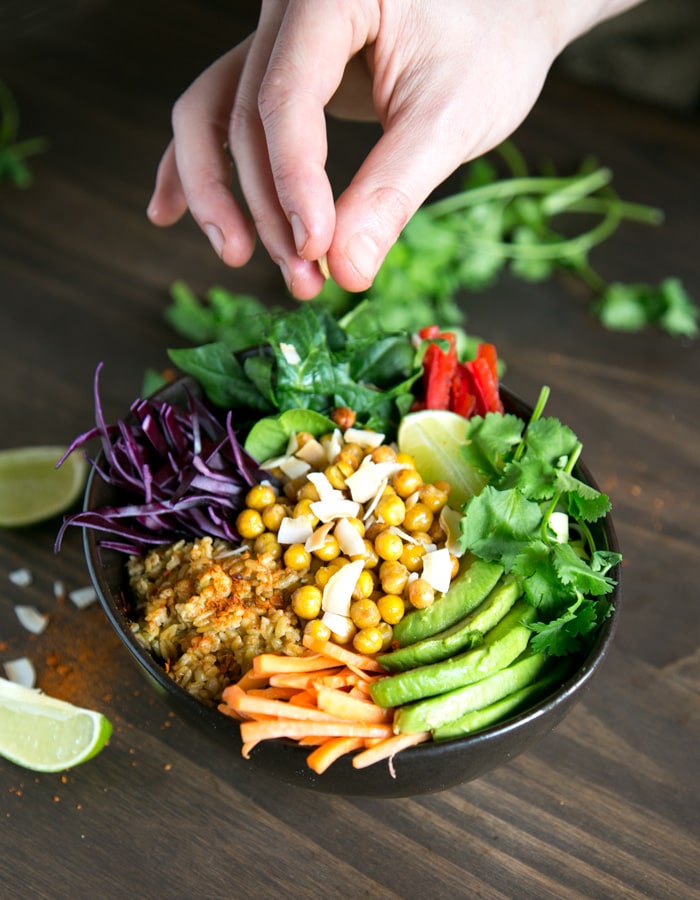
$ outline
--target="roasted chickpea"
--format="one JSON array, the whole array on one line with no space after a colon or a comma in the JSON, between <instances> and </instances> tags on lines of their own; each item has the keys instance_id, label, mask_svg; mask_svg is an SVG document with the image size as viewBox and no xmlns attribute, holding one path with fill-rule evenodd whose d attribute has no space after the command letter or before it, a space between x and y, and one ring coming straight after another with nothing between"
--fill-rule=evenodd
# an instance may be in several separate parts
<instances>
[{"instance_id":1,"label":"roasted chickpea","mask_svg":"<svg viewBox=\"0 0 700 900\"><path fill-rule=\"evenodd\" d=\"M420 501L430 509L434 513L438 512L447 504L448 494L433 484L425 484L419 489Z\"/></svg>"},{"instance_id":2,"label":"roasted chickpea","mask_svg":"<svg viewBox=\"0 0 700 900\"><path fill-rule=\"evenodd\" d=\"M390 594L402 595L408 580L409 574L407 567L397 560L388 560L382 562L379 568L379 580L382 589L386 594Z\"/></svg>"},{"instance_id":3,"label":"roasted chickpea","mask_svg":"<svg viewBox=\"0 0 700 900\"><path fill-rule=\"evenodd\" d=\"M446 540L446 534L439 519L435 519L428 530L428 533L435 544L443 544Z\"/></svg>"},{"instance_id":4,"label":"roasted chickpea","mask_svg":"<svg viewBox=\"0 0 700 900\"><path fill-rule=\"evenodd\" d=\"M396 456L396 462L403 465L405 468L414 469L416 468L415 460L413 456L405 452L399 452Z\"/></svg>"},{"instance_id":5,"label":"roasted chickpea","mask_svg":"<svg viewBox=\"0 0 700 900\"><path fill-rule=\"evenodd\" d=\"M364 539L365 549L364 554L352 557L353 561L357 559L363 559L365 569L371 569L376 567L379 563L379 557L372 542L366 538Z\"/></svg>"},{"instance_id":6,"label":"roasted chickpea","mask_svg":"<svg viewBox=\"0 0 700 900\"><path fill-rule=\"evenodd\" d=\"M326 467L324 471L325 476L333 487L339 490L344 490L346 487L346 476L336 463Z\"/></svg>"},{"instance_id":7,"label":"roasted chickpea","mask_svg":"<svg viewBox=\"0 0 700 900\"><path fill-rule=\"evenodd\" d=\"M351 466L355 471L364 457L364 451L358 444L352 443L345 443L335 459L337 463L343 462Z\"/></svg>"},{"instance_id":8,"label":"roasted chickpea","mask_svg":"<svg viewBox=\"0 0 700 900\"><path fill-rule=\"evenodd\" d=\"M283 559L286 566L296 571L303 571L310 566L311 556L302 543L296 543L291 545L284 551Z\"/></svg>"},{"instance_id":9,"label":"roasted chickpea","mask_svg":"<svg viewBox=\"0 0 700 900\"><path fill-rule=\"evenodd\" d=\"M341 407L337 407L331 411L331 418L339 428L343 431L354 426L356 419L356 412L348 407L343 406Z\"/></svg>"},{"instance_id":10,"label":"roasted chickpea","mask_svg":"<svg viewBox=\"0 0 700 900\"><path fill-rule=\"evenodd\" d=\"M236 522L236 527L238 532L243 539L250 539L258 537L266 529L260 513L258 510L247 508L242 511L237 517Z\"/></svg>"},{"instance_id":11,"label":"roasted chickpea","mask_svg":"<svg viewBox=\"0 0 700 900\"><path fill-rule=\"evenodd\" d=\"M377 606L382 620L390 625L395 625L403 618L405 611L404 603L402 597L396 594L392 594L386 593L377 600Z\"/></svg>"},{"instance_id":12,"label":"roasted chickpea","mask_svg":"<svg viewBox=\"0 0 700 900\"><path fill-rule=\"evenodd\" d=\"M261 483L253 486L247 493L245 499L246 506L252 509L261 510L268 506L276 501L276 492L272 486Z\"/></svg>"},{"instance_id":13,"label":"roasted chickpea","mask_svg":"<svg viewBox=\"0 0 700 900\"><path fill-rule=\"evenodd\" d=\"M305 516L311 523L314 528L319 522L318 518L311 509L312 499L306 498L298 501L294 506L292 514L294 518Z\"/></svg>"},{"instance_id":14,"label":"roasted chickpea","mask_svg":"<svg viewBox=\"0 0 700 900\"><path fill-rule=\"evenodd\" d=\"M374 542L375 549L378 556L384 560L398 560L403 550L403 542L400 536L395 532L387 528L377 536Z\"/></svg>"},{"instance_id":15,"label":"roasted chickpea","mask_svg":"<svg viewBox=\"0 0 700 900\"><path fill-rule=\"evenodd\" d=\"M288 515L288 508L283 504L279 502L274 502L261 511L261 517L264 524L267 529L272 532L277 532L283 519Z\"/></svg>"},{"instance_id":16,"label":"roasted chickpea","mask_svg":"<svg viewBox=\"0 0 700 900\"><path fill-rule=\"evenodd\" d=\"M327 584L331 577L337 569L333 570L330 566L322 566L317 569L314 575L314 578L316 585L323 589Z\"/></svg>"},{"instance_id":17,"label":"roasted chickpea","mask_svg":"<svg viewBox=\"0 0 700 900\"><path fill-rule=\"evenodd\" d=\"M419 490L423 483L423 479L415 469L405 468L396 473L393 477L392 482L394 488L399 496L404 497L408 497L415 492Z\"/></svg>"},{"instance_id":18,"label":"roasted chickpea","mask_svg":"<svg viewBox=\"0 0 700 900\"><path fill-rule=\"evenodd\" d=\"M255 553L259 555L267 555L277 559L282 555L282 550L281 546L277 540L275 532L265 531L255 539L254 546Z\"/></svg>"},{"instance_id":19,"label":"roasted chickpea","mask_svg":"<svg viewBox=\"0 0 700 900\"><path fill-rule=\"evenodd\" d=\"M325 539L323 545L313 551L313 554L316 558L326 562L336 559L340 553L340 548L337 538L332 534L328 534Z\"/></svg>"},{"instance_id":20,"label":"roasted chickpea","mask_svg":"<svg viewBox=\"0 0 700 900\"><path fill-rule=\"evenodd\" d=\"M380 633L382 640L381 651L387 651L390 649L393 638L393 629L391 625L384 621L381 621L376 627Z\"/></svg>"},{"instance_id":21,"label":"roasted chickpea","mask_svg":"<svg viewBox=\"0 0 700 900\"><path fill-rule=\"evenodd\" d=\"M310 635L314 638L323 641L328 641L331 637L331 632L327 625L319 619L314 619L306 623L304 630L304 634Z\"/></svg>"},{"instance_id":22,"label":"roasted chickpea","mask_svg":"<svg viewBox=\"0 0 700 900\"><path fill-rule=\"evenodd\" d=\"M395 492L382 497L377 504L375 512L378 518L388 525L398 526L403 524L406 513L406 507L403 500Z\"/></svg>"},{"instance_id":23,"label":"roasted chickpea","mask_svg":"<svg viewBox=\"0 0 700 900\"><path fill-rule=\"evenodd\" d=\"M358 601L370 597L375 589L375 580L370 570L363 569L352 592L352 599Z\"/></svg>"},{"instance_id":24,"label":"roasted chickpea","mask_svg":"<svg viewBox=\"0 0 700 900\"><path fill-rule=\"evenodd\" d=\"M299 617L303 619L315 619L319 614L321 610L322 594L321 590L315 585L303 585L295 590L292 595L291 604L293 612Z\"/></svg>"},{"instance_id":25,"label":"roasted chickpea","mask_svg":"<svg viewBox=\"0 0 700 900\"><path fill-rule=\"evenodd\" d=\"M383 639L381 631L376 627L367 627L359 630L355 635L352 642L355 650L360 653L365 654L372 654L377 653L382 649L383 643Z\"/></svg>"},{"instance_id":26,"label":"roasted chickpea","mask_svg":"<svg viewBox=\"0 0 700 900\"><path fill-rule=\"evenodd\" d=\"M402 554L399 560L402 565L410 572L418 572L422 570L423 562L423 557L425 554L425 547L420 543L407 543L404 546Z\"/></svg>"},{"instance_id":27,"label":"roasted chickpea","mask_svg":"<svg viewBox=\"0 0 700 900\"><path fill-rule=\"evenodd\" d=\"M429 532L434 520L434 515L427 505L421 502L417 502L406 509L406 514L404 520L403 527L410 532Z\"/></svg>"},{"instance_id":28,"label":"roasted chickpea","mask_svg":"<svg viewBox=\"0 0 700 900\"><path fill-rule=\"evenodd\" d=\"M376 626L382 618L377 605L374 601L368 598L363 598L353 602L350 607L350 617L354 624L360 629Z\"/></svg>"},{"instance_id":29,"label":"roasted chickpea","mask_svg":"<svg viewBox=\"0 0 700 900\"><path fill-rule=\"evenodd\" d=\"M410 604L414 607L420 609L431 606L435 598L434 590L427 580L419 577L408 584L407 593Z\"/></svg>"},{"instance_id":30,"label":"roasted chickpea","mask_svg":"<svg viewBox=\"0 0 700 900\"><path fill-rule=\"evenodd\" d=\"M347 517L345 521L353 527L358 533L361 537L365 537L365 526L364 522L360 519L355 517Z\"/></svg>"},{"instance_id":31,"label":"roasted chickpea","mask_svg":"<svg viewBox=\"0 0 700 900\"><path fill-rule=\"evenodd\" d=\"M317 502L320 498L316 486L310 481L306 481L301 487L297 493L297 498L299 501L304 500L308 500L312 502Z\"/></svg>"},{"instance_id":32,"label":"roasted chickpea","mask_svg":"<svg viewBox=\"0 0 700 900\"><path fill-rule=\"evenodd\" d=\"M392 462L396 462L396 452L390 445L382 444L371 451L370 457L373 463Z\"/></svg>"}]
</instances>

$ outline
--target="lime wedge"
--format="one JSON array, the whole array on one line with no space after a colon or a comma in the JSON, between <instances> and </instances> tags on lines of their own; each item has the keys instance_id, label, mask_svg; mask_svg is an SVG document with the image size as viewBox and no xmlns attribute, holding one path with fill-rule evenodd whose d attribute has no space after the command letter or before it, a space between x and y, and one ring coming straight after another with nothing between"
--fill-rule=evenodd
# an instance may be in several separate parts
<instances>
[{"instance_id":1,"label":"lime wedge","mask_svg":"<svg viewBox=\"0 0 700 900\"><path fill-rule=\"evenodd\" d=\"M450 484L449 505L454 508L459 508L473 495L479 492L485 484L485 478L462 459L461 447L465 442L467 422L463 417L453 412L444 410L423 410L406 415L400 422L397 438L399 450L413 456L418 471L426 482L446 481Z\"/></svg>"},{"instance_id":2,"label":"lime wedge","mask_svg":"<svg viewBox=\"0 0 700 900\"><path fill-rule=\"evenodd\" d=\"M22 767L41 772L56 772L73 767L88 760L100 751L108 741L112 731L111 722L103 715L48 696L40 692L0 678L0 755Z\"/></svg>"},{"instance_id":3,"label":"lime wedge","mask_svg":"<svg viewBox=\"0 0 700 900\"><path fill-rule=\"evenodd\" d=\"M15 448L0 451L0 527L10 528L29 525L45 520L66 510L78 499L84 487L88 465L83 456L77 453L71 454L58 470L55 465L65 451L65 447L51 446Z\"/></svg>"}]
</instances>

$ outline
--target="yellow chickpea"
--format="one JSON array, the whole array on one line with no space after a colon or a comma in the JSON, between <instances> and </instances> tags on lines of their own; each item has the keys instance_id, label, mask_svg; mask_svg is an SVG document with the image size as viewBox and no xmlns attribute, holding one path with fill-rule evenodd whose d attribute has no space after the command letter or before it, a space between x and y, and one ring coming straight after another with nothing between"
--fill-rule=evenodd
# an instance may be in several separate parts
<instances>
[{"instance_id":1,"label":"yellow chickpea","mask_svg":"<svg viewBox=\"0 0 700 900\"><path fill-rule=\"evenodd\" d=\"M421 502L418 502L407 508L403 526L409 532L429 532L434 520L434 515L427 505Z\"/></svg>"},{"instance_id":2,"label":"yellow chickpea","mask_svg":"<svg viewBox=\"0 0 700 900\"><path fill-rule=\"evenodd\" d=\"M425 554L425 547L419 543L407 543L404 546L402 554L399 561L406 568L408 572L418 572L422 570L423 562L423 557Z\"/></svg>"},{"instance_id":3,"label":"yellow chickpea","mask_svg":"<svg viewBox=\"0 0 700 900\"><path fill-rule=\"evenodd\" d=\"M434 590L427 580L422 578L418 578L408 584L407 592L409 601L412 606L418 609L422 609L431 606L435 598Z\"/></svg>"},{"instance_id":4,"label":"yellow chickpea","mask_svg":"<svg viewBox=\"0 0 700 900\"><path fill-rule=\"evenodd\" d=\"M404 603L402 597L396 594L387 594L380 597L376 603L382 620L389 625L395 625L402 619L405 613Z\"/></svg>"},{"instance_id":5,"label":"yellow chickpea","mask_svg":"<svg viewBox=\"0 0 700 900\"><path fill-rule=\"evenodd\" d=\"M409 572L408 568L400 561L396 560L387 560L382 562L379 568L379 580L382 589L386 594L390 594L402 595L408 580Z\"/></svg>"},{"instance_id":6,"label":"yellow chickpea","mask_svg":"<svg viewBox=\"0 0 700 900\"><path fill-rule=\"evenodd\" d=\"M297 498L299 501L304 500L308 500L312 502L317 502L320 498L316 486L311 481L306 481L300 488L297 493Z\"/></svg>"},{"instance_id":7,"label":"yellow chickpea","mask_svg":"<svg viewBox=\"0 0 700 900\"><path fill-rule=\"evenodd\" d=\"M396 456L396 462L402 465L407 468L412 469L416 468L415 460L412 455L405 452L399 452Z\"/></svg>"},{"instance_id":8,"label":"yellow chickpea","mask_svg":"<svg viewBox=\"0 0 700 900\"><path fill-rule=\"evenodd\" d=\"M272 532L277 532L283 519L288 515L288 510L286 506L279 502L274 502L261 511L261 517L264 524L267 529Z\"/></svg>"},{"instance_id":9,"label":"yellow chickpea","mask_svg":"<svg viewBox=\"0 0 700 900\"><path fill-rule=\"evenodd\" d=\"M377 629L380 633L382 640L381 651L387 652L391 646L393 638L393 629L391 625L384 621L381 621L377 627Z\"/></svg>"},{"instance_id":10,"label":"yellow chickpea","mask_svg":"<svg viewBox=\"0 0 700 900\"><path fill-rule=\"evenodd\" d=\"M360 519L355 517L347 517L346 522L354 528L362 538L365 536L365 526L364 522Z\"/></svg>"},{"instance_id":11,"label":"yellow chickpea","mask_svg":"<svg viewBox=\"0 0 700 900\"><path fill-rule=\"evenodd\" d=\"M368 598L363 598L353 602L350 607L350 617L354 624L360 629L376 626L382 618L377 605L374 601Z\"/></svg>"},{"instance_id":12,"label":"yellow chickpea","mask_svg":"<svg viewBox=\"0 0 700 900\"><path fill-rule=\"evenodd\" d=\"M428 530L428 533L435 544L443 544L446 540L446 534L439 520L440 519L435 519Z\"/></svg>"},{"instance_id":13,"label":"yellow chickpea","mask_svg":"<svg viewBox=\"0 0 700 900\"><path fill-rule=\"evenodd\" d=\"M390 445L382 444L371 451L370 457L373 463L392 462L396 462L396 452Z\"/></svg>"},{"instance_id":14,"label":"yellow chickpea","mask_svg":"<svg viewBox=\"0 0 700 900\"><path fill-rule=\"evenodd\" d=\"M406 507L403 500L396 493L383 496L377 504L376 511L377 517L387 525L399 526L403 523L406 513Z\"/></svg>"},{"instance_id":15,"label":"yellow chickpea","mask_svg":"<svg viewBox=\"0 0 700 900\"><path fill-rule=\"evenodd\" d=\"M335 464L334 464L327 467L324 471L326 477L332 486L337 489L342 490L346 489L346 477L340 468Z\"/></svg>"},{"instance_id":16,"label":"yellow chickpea","mask_svg":"<svg viewBox=\"0 0 700 900\"><path fill-rule=\"evenodd\" d=\"M364 569L370 569L375 568L379 563L379 557L372 542L365 538L364 540L365 550L363 554L352 557L353 561L357 559L362 559L364 563Z\"/></svg>"},{"instance_id":17,"label":"yellow chickpea","mask_svg":"<svg viewBox=\"0 0 700 900\"><path fill-rule=\"evenodd\" d=\"M424 484L420 491L420 501L434 513L438 512L447 504L448 494L433 484Z\"/></svg>"},{"instance_id":18,"label":"yellow chickpea","mask_svg":"<svg viewBox=\"0 0 700 900\"><path fill-rule=\"evenodd\" d=\"M400 536L395 532L387 528L377 536L374 542L375 549L378 556L384 560L398 560L403 550L403 542Z\"/></svg>"},{"instance_id":19,"label":"yellow chickpea","mask_svg":"<svg viewBox=\"0 0 700 900\"><path fill-rule=\"evenodd\" d=\"M311 555L305 548L303 544L299 543L289 545L285 551L283 557L284 562L287 567L295 571L303 571L309 567L311 559Z\"/></svg>"},{"instance_id":20,"label":"yellow chickpea","mask_svg":"<svg viewBox=\"0 0 700 900\"><path fill-rule=\"evenodd\" d=\"M405 468L396 473L393 477L392 482L394 489L399 496L404 498L409 496L420 489L423 483L423 479L415 469Z\"/></svg>"},{"instance_id":21,"label":"yellow chickpea","mask_svg":"<svg viewBox=\"0 0 700 900\"><path fill-rule=\"evenodd\" d=\"M262 510L276 501L276 493L272 485L258 484L252 487L245 496L245 505L251 509Z\"/></svg>"},{"instance_id":22,"label":"yellow chickpea","mask_svg":"<svg viewBox=\"0 0 700 900\"><path fill-rule=\"evenodd\" d=\"M363 569L352 592L352 599L358 601L370 597L375 589L375 580L370 570Z\"/></svg>"},{"instance_id":23,"label":"yellow chickpea","mask_svg":"<svg viewBox=\"0 0 700 900\"><path fill-rule=\"evenodd\" d=\"M314 619L318 616L321 610L322 594L321 590L315 585L303 585L295 590L292 595L291 604L293 612L300 618L309 620Z\"/></svg>"},{"instance_id":24,"label":"yellow chickpea","mask_svg":"<svg viewBox=\"0 0 700 900\"><path fill-rule=\"evenodd\" d=\"M282 554L282 549L273 532L265 531L255 539L254 546L254 550L257 555L268 555L277 560Z\"/></svg>"},{"instance_id":25,"label":"yellow chickpea","mask_svg":"<svg viewBox=\"0 0 700 900\"><path fill-rule=\"evenodd\" d=\"M340 547L337 539L333 534L328 534L325 539L323 545L313 551L313 555L318 559L327 562L336 559L340 553Z\"/></svg>"},{"instance_id":26,"label":"yellow chickpea","mask_svg":"<svg viewBox=\"0 0 700 900\"><path fill-rule=\"evenodd\" d=\"M331 630L319 619L314 619L306 623L304 630L304 634L310 635L314 638L325 642L331 638Z\"/></svg>"},{"instance_id":27,"label":"yellow chickpea","mask_svg":"<svg viewBox=\"0 0 700 900\"><path fill-rule=\"evenodd\" d=\"M358 653L367 654L375 654L382 650L383 642L382 632L376 627L369 627L358 630L353 639L353 647Z\"/></svg>"},{"instance_id":28,"label":"yellow chickpea","mask_svg":"<svg viewBox=\"0 0 700 900\"><path fill-rule=\"evenodd\" d=\"M236 528L242 539L250 539L258 537L265 529L261 515L258 510L247 508L242 511L236 518Z\"/></svg>"},{"instance_id":29,"label":"yellow chickpea","mask_svg":"<svg viewBox=\"0 0 700 900\"><path fill-rule=\"evenodd\" d=\"M318 518L311 509L312 500L308 498L298 500L293 509L292 516L295 518L305 516L311 523L314 528L318 523Z\"/></svg>"}]
</instances>

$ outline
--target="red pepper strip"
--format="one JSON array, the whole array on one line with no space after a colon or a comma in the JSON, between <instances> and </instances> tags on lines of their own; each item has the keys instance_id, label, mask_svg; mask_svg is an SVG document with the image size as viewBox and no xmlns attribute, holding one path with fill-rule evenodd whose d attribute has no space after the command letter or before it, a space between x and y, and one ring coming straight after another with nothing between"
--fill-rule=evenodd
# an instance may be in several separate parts
<instances>
[{"instance_id":1,"label":"red pepper strip","mask_svg":"<svg viewBox=\"0 0 700 900\"><path fill-rule=\"evenodd\" d=\"M451 385L451 396L449 409L465 418L469 418L475 410L476 404L476 398L472 390L472 378L470 373L464 364L458 363Z\"/></svg>"},{"instance_id":2,"label":"red pepper strip","mask_svg":"<svg viewBox=\"0 0 700 900\"><path fill-rule=\"evenodd\" d=\"M438 331L438 335L432 335L448 342L450 348L446 351L436 344L432 343L427 347L423 358L425 391L425 408L430 409L449 409L450 388L457 365L457 356L454 335L450 333L440 334Z\"/></svg>"},{"instance_id":3,"label":"red pepper strip","mask_svg":"<svg viewBox=\"0 0 700 900\"><path fill-rule=\"evenodd\" d=\"M439 326L435 325L431 325L423 328L419 330L418 334L421 339L425 340L437 338L440 336Z\"/></svg>"},{"instance_id":4,"label":"red pepper strip","mask_svg":"<svg viewBox=\"0 0 700 900\"><path fill-rule=\"evenodd\" d=\"M480 343L477 347L477 357L486 359L489 365L493 377L497 382L498 378L497 352L495 345L490 343Z\"/></svg>"},{"instance_id":5,"label":"red pepper strip","mask_svg":"<svg viewBox=\"0 0 700 900\"><path fill-rule=\"evenodd\" d=\"M498 412L503 413L503 407L498 390L498 381L493 375L491 367L487 359L482 356L478 356L467 364L472 374L477 401L476 405L478 414L483 416L487 412Z\"/></svg>"}]
</instances>

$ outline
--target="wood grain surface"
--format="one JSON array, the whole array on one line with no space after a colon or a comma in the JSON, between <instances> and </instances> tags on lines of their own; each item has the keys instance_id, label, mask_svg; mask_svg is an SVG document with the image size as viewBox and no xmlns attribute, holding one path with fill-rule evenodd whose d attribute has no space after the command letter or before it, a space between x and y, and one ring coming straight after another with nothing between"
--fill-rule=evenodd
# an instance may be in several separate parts
<instances>
[{"instance_id":1,"label":"wood grain surface","mask_svg":"<svg viewBox=\"0 0 700 900\"><path fill-rule=\"evenodd\" d=\"M263 898L271 897L688 898L700 896L698 757L700 670L699 516L700 450L700 346L651 331L631 336L604 331L590 316L587 295L565 278L534 286L504 277L491 290L462 298L469 329L495 342L508 366L508 386L532 401L543 382L553 389L548 411L565 419L584 442L586 460L610 497L624 557L622 617L610 657L582 701L558 728L532 750L478 780L441 794L394 801L334 798L248 777L244 764L174 718L142 680L97 605L82 611L53 597L55 580L70 590L88 583L79 532L69 533L59 556L52 548L58 522L0 534L0 662L28 654L46 691L105 712L116 726L112 742L96 759L63 775L35 775L0 759L0 898ZM17 95L23 136L45 135L50 149L31 163L36 180L26 191L0 184L0 447L67 442L92 423L92 375L103 360L102 390L107 418L121 415L140 391L144 370L167 364L166 350L179 342L162 318L171 282L182 278L200 293L215 283L277 302L286 300L280 276L260 250L242 271L225 270L189 219L164 232L149 225L144 213L175 97L207 63L254 27L257 4L84 0L70 5L0 3L0 75ZM700 131L697 121L571 85L554 73L516 140L532 163L549 157L565 172L591 152L614 170L616 187L625 198L663 207L668 217L660 228L627 225L594 255L594 263L610 280L653 281L677 274L700 300ZM332 122L329 169L340 190L377 135L374 128ZM48 630L36 638L23 631L12 611L16 603L30 603L51 614ZM34 575L32 586L19 589L7 575L25 565Z\"/></svg>"}]
</instances>

